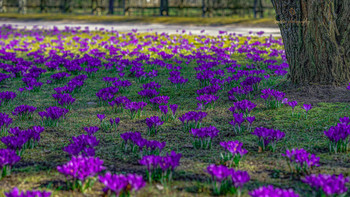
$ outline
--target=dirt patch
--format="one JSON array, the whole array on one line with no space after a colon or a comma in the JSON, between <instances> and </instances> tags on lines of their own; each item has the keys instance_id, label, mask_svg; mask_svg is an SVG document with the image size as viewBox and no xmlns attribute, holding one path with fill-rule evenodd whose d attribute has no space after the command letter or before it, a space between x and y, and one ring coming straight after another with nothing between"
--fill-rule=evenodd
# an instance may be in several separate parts
<instances>
[{"instance_id":1,"label":"dirt patch","mask_svg":"<svg viewBox=\"0 0 350 197\"><path fill-rule=\"evenodd\" d=\"M293 84L290 82L286 82L288 83L281 84L276 87L286 93L286 97L290 100L295 100L299 102L302 102L310 104L316 104L322 102L332 102L330 103L339 102L350 102L350 90L346 90L346 86L342 86L338 87L339 86L325 85L314 85L302 86Z\"/></svg>"}]
</instances>

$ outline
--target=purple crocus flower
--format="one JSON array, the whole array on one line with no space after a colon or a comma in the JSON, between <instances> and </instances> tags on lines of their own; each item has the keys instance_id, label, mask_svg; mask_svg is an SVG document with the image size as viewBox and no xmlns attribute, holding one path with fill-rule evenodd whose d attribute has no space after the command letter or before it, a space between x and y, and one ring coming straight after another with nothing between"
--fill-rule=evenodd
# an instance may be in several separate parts
<instances>
[{"instance_id":1,"label":"purple crocus flower","mask_svg":"<svg viewBox=\"0 0 350 197\"><path fill-rule=\"evenodd\" d=\"M173 117L175 117L176 112L178 108L178 105L176 104L173 104L169 105L170 110L171 109Z\"/></svg>"},{"instance_id":2,"label":"purple crocus flower","mask_svg":"<svg viewBox=\"0 0 350 197\"><path fill-rule=\"evenodd\" d=\"M196 110L200 111L204 109L203 103L197 103L197 107Z\"/></svg>"},{"instance_id":3,"label":"purple crocus flower","mask_svg":"<svg viewBox=\"0 0 350 197\"><path fill-rule=\"evenodd\" d=\"M84 127L85 132L86 131L88 135L92 135L96 133L98 130L99 132L99 127L95 126L91 127Z\"/></svg>"},{"instance_id":4,"label":"purple crocus flower","mask_svg":"<svg viewBox=\"0 0 350 197\"><path fill-rule=\"evenodd\" d=\"M117 196L121 195L122 194L128 196L129 196L130 192L134 192L139 190L145 186L146 184L142 177L138 175L134 174L122 175L124 174L116 175L118 174L113 175L109 172L106 173L106 174L102 176L101 174L99 177L99 181L105 185L105 187L103 191L106 195L111 193Z\"/></svg>"},{"instance_id":5,"label":"purple crocus flower","mask_svg":"<svg viewBox=\"0 0 350 197\"><path fill-rule=\"evenodd\" d=\"M297 107L298 102L296 101L292 101L288 102L288 105L292 107L293 111L296 105Z\"/></svg>"},{"instance_id":6,"label":"purple crocus flower","mask_svg":"<svg viewBox=\"0 0 350 197\"><path fill-rule=\"evenodd\" d=\"M350 121L350 118L345 116L344 117L340 117L339 120L341 123L348 125Z\"/></svg>"},{"instance_id":7,"label":"purple crocus flower","mask_svg":"<svg viewBox=\"0 0 350 197\"><path fill-rule=\"evenodd\" d=\"M249 172L243 171L234 171L231 175L231 179L234 186L234 187L239 188L243 187L244 184L250 181L250 177L248 173Z\"/></svg>"},{"instance_id":8,"label":"purple crocus flower","mask_svg":"<svg viewBox=\"0 0 350 197\"><path fill-rule=\"evenodd\" d=\"M265 150L268 145L270 145L273 152L275 150L277 142L281 140L285 135L285 133L280 131L281 130L267 129L269 128L257 127L252 134L255 135L259 138L259 148L260 146L261 150Z\"/></svg>"},{"instance_id":9,"label":"purple crocus flower","mask_svg":"<svg viewBox=\"0 0 350 197\"><path fill-rule=\"evenodd\" d=\"M16 163L20 161L21 158L17 155L15 151L10 149L0 149L0 181L3 177L4 176L9 175L11 171L11 167Z\"/></svg>"},{"instance_id":10,"label":"purple crocus flower","mask_svg":"<svg viewBox=\"0 0 350 197\"><path fill-rule=\"evenodd\" d=\"M206 172L211 175L212 179L211 180L213 183L213 190L214 194L221 194L222 192L222 188L228 187L232 185L238 190L238 193L240 193L241 188L245 183L249 182L250 178L249 174L245 171L235 171L235 170L231 168L227 168L227 167L222 165L218 166L214 165L216 164L212 164L207 167Z\"/></svg>"},{"instance_id":11,"label":"purple crocus flower","mask_svg":"<svg viewBox=\"0 0 350 197\"><path fill-rule=\"evenodd\" d=\"M314 154L311 154L306 151L307 150L301 149L295 149L289 150L287 149L285 154L282 154L282 156L286 157L290 167L292 168L294 165L294 169L291 169L293 173L294 171L298 174L303 173L310 173L310 170L315 166L319 166L319 160L321 159Z\"/></svg>"},{"instance_id":12,"label":"purple crocus flower","mask_svg":"<svg viewBox=\"0 0 350 197\"><path fill-rule=\"evenodd\" d=\"M282 104L287 104L288 102L288 98L284 98L282 101Z\"/></svg>"},{"instance_id":13,"label":"purple crocus flower","mask_svg":"<svg viewBox=\"0 0 350 197\"><path fill-rule=\"evenodd\" d=\"M329 140L329 147L331 152L336 152L334 153L340 152L344 152L348 151L349 146L349 142L350 143L348 138L350 134L350 126L343 123L339 123L335 126L330 127L328 131L324 131L324 133Z\"/></svg>"},{"instance_id":14,"label":"purple crocus flower","mask_svg":"<svg viewBox=\"0 0 350 197\"><path fill-rule=\"evenodd\" d=\"M318 190L321 189L324 194L328 196L339 195L346 193L348 189L346 185L350 180L350 177L344 177L341 173L338 177L337 175L320 174L318 175L312 175L308 176L301 180L303 181L303 182Z\"/></svg>"},{"instance_id":15,"label":"purple crocus flower","mask_svg":"<svg viewBox=\"0 0 350 197\"><path fill-rule=\"evenodd\" d=\"M139 164L146 166L147 168L148 177L150 182L152 181L152 177L161 177L161 179L168 179L165 181L171 181L169 180L172 176L170 175L174 172L175 168L179 166L179 163L182 156L182 154L171 151L171 154L167 153L167 155L165 156L159 156L155 155L143 156L141 160L139 160ZM159 174L156 176L152 176L152 174ZM163 176L167 176L164 174L168 174L168 178L167 178ZM161 170L160 174L158 169L162 169ZM168 173L163 173L166 172Z\"/></svg>"},{"instance_id":16,"label":"purple crocus flower","mask_svg":"<svg viewBox=\"0 0 350 197\"><path fill-rule=\"evenodd\" d=\"M83 134L76 137L73 136L70 144L63 148L63 152L64 151L71 155L76 156L80 155L87 156L94 156L95 154L94 146L95 147L99 145L100 140L96 140L98 139L94 136L92 135L85 135Z\"/></svg>"},{"instance_id":17,"label":"purple crocus flower","mask_svg":"<svg viewBox=\"0 0 350 197\"><path fill-rule=\"evenodd\" d=\"M245 118L249 123L251 126L252 124L255 120L255 116L250 116Z\"/></svg>"},{"instance_id":18,"label":"purple crocus flower","mask_svg":"<svg viewBox=\"0 0 350 197\"><path fill-rule=\"evenodd\" d=\"M160 105L159 108L161 112L165 115L167 115L168 111L168 107L165 105Z\"/></svg>"},{"instance_id":19,"label":"purple crocus flower","mask_svg":"<svg viewBox=\"0 0 350 197\"><path fill-rule=\"evenodd\" d=\"M29 116L28 118L32 117L31 116L37 108L33 106L23 105L19 105L21 106L17 106L12 113L15 116L19 116L23 118L27 118L27 116Z\"/></svg>"},{"instance_id":20,"label":"purple crocus flower","mask_svg":"<svg viewBox=\"0 0 350 197\"><path fill-rule=\"evenodd\" d=\"M231 175L231 171L225 166L222 165L218 166L214 165L216 164L212 164L207 167L206 171L210 176L211 174L212 179L219 182L223 181L225 179Z\"/></svg>"},{"instance_id":21,"label":"purple crocus flower","mask_svg":"<svg viewBox=\"0 0 350 197\"><path fill-rule=\"evenodd\" d=\"M300 196L291 189L285 189L275 188L271 185L267 186L264 186L254 190L248 193L252 197L298 197Z\"/></svg>"},{"instance_id":22,"label":"purple crocus flower","mask_svg":"<svg viewBox=\"0 0 350 197\"><path fill-rule=\"evenodd\" d=\"M157 116L153 116L149 118L146 118L146 123L149 129L149 135L152 135L157 134L157 133L159 126L163 125L164 121L160 121L162 120Z\"/></svg>"},{"instance_id":23,"label":"purple crocus flower","mask_svg":"<svg viewBox=\"0 0 350 197\"><path fill-rule=\"evenodd\" d=\"M79 181L81 183L70 183L73 184L77 184L79 189L83 192L87 189L88 189L86 185L87 180L104 170L107 169L103 166L103 161L98 158L90 157L85 157L79 156L77 157L73 156L71 160L65 164L57 167L58 172L62 173L63 174L68 178L67 180Z\"/></svg>"},{"instance_id":24,"label":"purple crocus flower","mask_svg":"<svg viewBox=\"0 0 350 197\"><path fill-rule=\"evenodd\" d=\"M37 190L29 191L22 191L20 192L18 188L15 187L10 191L7 194L5 191L5 196L8 197L49 197L51 196L51 192Z\"/></svg>"},{"instance_id":25,"label":"purple crocus flower","mask_svg":"<svg viewBox=\"0 0 350 197\"><path fill-rule=\"evenodd\" d=\"M97 118L100 120L101 124L102 122L106 117L105 114L97 114Z\"/></svg>"},{"instance_id":26,"label":"purple crocus flower","mask_svg":"<svg viewBox=\"0 0 350 197\"><path fill-rule=\"evenodd\" d=\"M306 113L310 110L312 109L312 108L311 104L303 104L303 107L301 108L305 109Z\"/></svg>"}]
</instances>

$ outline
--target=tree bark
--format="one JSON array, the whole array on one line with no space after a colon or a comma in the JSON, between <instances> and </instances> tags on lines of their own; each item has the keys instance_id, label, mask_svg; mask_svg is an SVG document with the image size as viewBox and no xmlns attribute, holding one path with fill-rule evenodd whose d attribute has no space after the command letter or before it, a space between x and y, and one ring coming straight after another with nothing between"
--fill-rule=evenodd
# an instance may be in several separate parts
<instances>
[{"instance_id":1,"label":"tree bark","mask_svg":"<svg viewBox=\"0 0 350 197\"><path fill-rule=\"evenodd\" d=\"M73 9L73 7L72 9L74 1L70 0L63 0L62 5L62 9L61 7L62 13L72 13Z\"/></svg>"},{"instance_id":2,"label":"tree bark","mask_svg":"<svg viewBox=\"0 0 350 197\"><path fill-rule=\"evenodd\" d=\"M19 4L18 11L20 14L26 14L27 12L27 0L19 0Z\"/></svg>"},{"instance_id":3,"label":"tree bark","mask_svg":"<svg viewBox=\"0 0 350 197\"><path fill-rule=\"evenodd\" d=\"M4 0L0 0L0 13L2 13L7 12L4 10L6 10L4 6Z\"/></svg>"},{"instance_id":4,"label":"tree bark","mask_svg":"<svg viewBox=\"0 0 350 197\"><path fill-rule=\"evenodd\" d=\"M101 10L102 0L92 0L91 3L92 9L92 13L93 15L97 15L100 16L101 14Z\"/></svg>"},{"instance_id":5,"label":"tree bark","mask_svg":"<svg viewBox=\"0 0 350 197\"><path fill-rule=\"evenodd\" d=\"M282 36L285 47L286 55L290 68L290 72L289 76L292 82L305 85L309 84L342 85L350 82L350 0L271 0L276 12L276 19L281 31Z\"/></svg>"},{"instance_id":6,"label":"tree bark","mask_svg":"<svg viewBox=\"0 0 350 197\"><path fill-rule=\"evenodd\" d=\"M160 0L160 16L165 16L163 15L169 16L169 9L168 4L169 6L168 0Z\"/></svg>"},{"instance_id":7,"label":"tree bark","mask_svg":"<svg viewBox=\"0 0 350 197\"><path fill-rule=\"evenodd\" d=\"M47 13L47 0L40 0L40 13Z\"/></svg>"},{"instance_id":8,"label":"tree bark","mask_svg":"<svg viewBox=\"0 0 350 197\"><path fill-rule=\"evenodd\" d=\"M108 14L113 15L114 13L114 0L109 0L109 5L108 9L109 7L108 11L109 9Z\"/></svg>"}]
</instances>

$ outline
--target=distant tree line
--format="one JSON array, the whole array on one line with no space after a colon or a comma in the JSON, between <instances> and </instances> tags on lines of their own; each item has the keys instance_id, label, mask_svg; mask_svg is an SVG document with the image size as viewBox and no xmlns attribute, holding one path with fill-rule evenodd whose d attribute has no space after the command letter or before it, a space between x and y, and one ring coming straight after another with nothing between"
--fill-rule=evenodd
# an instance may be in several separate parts
<instances>
[{"instance_id":1,"label":"distant tree line","mask_svg":"<svg viewBox=\"0 0 350 197\"><path fill-rule=\"evenodd\" d=\"M244 16L252 14L255 17L263 17L266 10L271 11L273 8L270 0L0 0L0 12L18 12L22 14L30 13L71 13L84 14L89 13L97 15L107 14L130 15L135 15L135 13L140 16L155 15L198 16L208 17L215 16L228 16L239 15Z\"/></svg>"}]
</instances>

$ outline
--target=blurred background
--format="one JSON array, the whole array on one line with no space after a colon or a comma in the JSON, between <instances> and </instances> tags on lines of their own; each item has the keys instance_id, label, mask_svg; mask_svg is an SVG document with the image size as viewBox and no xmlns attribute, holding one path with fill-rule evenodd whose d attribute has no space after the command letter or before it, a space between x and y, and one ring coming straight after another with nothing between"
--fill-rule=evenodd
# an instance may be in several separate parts
<instances>
[{"instance_id":1,"label":"blurred background","mask_svg":"<svg viewBox=\"0 0 350 197\"><path fill-rule=\"evenodd\" d=\"M3 13L38 14L42 13L59 14L86 15L99 15L134 16L158 16L191 17L228 17L251 18L270 18L274 16L274 11L270 0L0 0L0 12Z\"/></svg>"}]
</instances>

